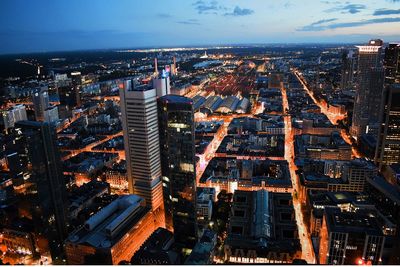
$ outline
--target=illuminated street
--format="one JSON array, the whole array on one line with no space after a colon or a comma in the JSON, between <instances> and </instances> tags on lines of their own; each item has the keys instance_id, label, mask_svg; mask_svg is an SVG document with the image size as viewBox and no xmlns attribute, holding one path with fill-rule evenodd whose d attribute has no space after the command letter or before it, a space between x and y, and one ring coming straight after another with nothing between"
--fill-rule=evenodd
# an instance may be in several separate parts
<instances>
[{"instance_id":1,"label":"illuminated street","mask_svg":"<svg viewBox=\"0 0 400 267\"><path fill-rule=\"evenodd\" d=\"M105 153L105 152L110 153L118 153L120 158L121 159L125 159L125 155L124 151L109 151L97 150L93 150L93 148L99 145L119 136L122 136L122 131L119 132L115 134L106 136L106 138L100 140L89 144L83 148L79 149L59 149L62 151L67 151L71 152L70 154L64 157L63 156L63 161L67 160L79 154L79 153L86 152Z\"/></svg>"},{"instance_id":2,"label":"illuminated street","mask_svg":"<svg viewBox=\"0 0 400 267\"><path fill-rule=\"evenodd\" d=\"M312 99L317 106L320 107L322 113L326 115L331 122L332 124L337 125L340 120L344 119L347 115L333 113L328 110L327 105L325 101L320 101L314 97L313 93L310 89L299 71L295 70L293 72L296 76L303 86L305 90ZM343 129L340 132L341 136L345 141L347 143L351 145L352 147L352 151L353 157L357 158L361 158L361 154L354 145L352 140L348 133Z\"/></svg>"},{"instance_id":3,"label":"illuminated street","mask_svg":"<svg viewBox=\"0 0 400 267\"><path fill-rule=\"evenodd\" d=\"M317 105L320 107L322 113L324 113L332 123L332 124L336 125L338 122L346 117L346 114L339 114L333 113L328 109L327 104L325 101L319 100L315 97L312 91L308 86L305 80L301 75L298 70L294 70L293 72L301 83L306 91L315 103Z\"/></svg>"},{"instance_id":4,"label":"illuminated street","mask_svg":"<svg viewBox=\"0 0 400 267\"><path fill-rule=\"evenodd\" d=\"M305 201L305 199L299 199L299 195L300 187L299 177L296 173L297 168L294 161L295 154L294 151L294 134L291 121L291 116L287 114L284 116L285 128L285 159L288 161L292 185L296 193L293 196L293 204L295 211L296 220L302 249L302 258L306 260L308 263L312 264L316 263L310 235L304 221L303 215L301 210L301 206ZM283 107L283 110L289 110L289 107L286 90L282 85L281 87Z\"/></svg>"}]
</instances>

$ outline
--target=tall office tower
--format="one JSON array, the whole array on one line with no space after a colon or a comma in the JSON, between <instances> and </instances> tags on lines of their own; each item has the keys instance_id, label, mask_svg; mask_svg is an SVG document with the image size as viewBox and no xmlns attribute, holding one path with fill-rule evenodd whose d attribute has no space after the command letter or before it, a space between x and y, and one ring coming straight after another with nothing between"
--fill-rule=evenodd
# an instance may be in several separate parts
<instances>
[{"instance_id":1,"label":"tall office tower","mask_svg":"<svg viewBox=\"0 0 400 267\"><path fill-rule=\"evenodd\" d=\"M16 139L22 139L24 146L19 156L26 159L20 162L26 162L24 169L24 181L22 185L18 187L18 197L20 201L20 216L31 218L40 250L46 251L48 248L54 261L63 251L63 242L67 234L67 219L66 210L67 204L66 187L61 165L61 159L55 142L55 131L46 123L30 121L20 121L15 124Z\"/></svg>"},{"instance_id":2,"label":"tall office tower","mask_svg":"<svg viewBox=\"0 0 400 267\"><path fill-rule=\"evenodd\" d=\"M381 53L383 42L382 40L370 40L369 44L364 46L357 46L358 50L358 67L357 80L356 95L354 103L352 126L351 127L351 133L354 138L358 140L364 134L368 133L377 134L379 126L379 113L383 90L384 74L381 59Z\"/></svg>"},{"instance_id":3,"label":"tall office tower","mask_svg":"<svg viewBox=\"0 0 400 267\"><path fill-rule=\"evenodd\" d=\"M321 57L318 57L317 62L315 77L315 81L314 92L320 92L320 69L321 61Z\"/></svg>"},{"instance_id":4,"label":"tall office tower","mask_svg":"<svg viewBox=\"0 0 400 267\"><path fill-rule=\"evenodd\" d=\"M355 59L354 55L354 51L350 50L343 53L342 58L341 82L341 90L349 90L353 88L354 76Z\"/></svg>"},{"instance_id":5,"label":"tall office tower","mask_svg":"<svg viewBox=\"0 0 400 267\"><path fill-rule=\"evenodd\" d=\"M400 124L400 102L399 104L400 96L399 88L400 76L400 44L392 44L385 48L384 66L385 70L385 87L380 113L380 129L378 135L378 140L375 155L375 162L378 163L381 170L384 165L388 165L400 162L400 132L399 128Z\"/></svg>"},{"instance_id":6,"label":"tall office tower","mask_svg":"<svg viewBox=\"0 0 400 267\"><path fill-rule=\"evenodd\" d=\"M396 83L387 86L384 97L383 101L382 114L382 121L378 137L378 141L376 149L375 157L375 161L381 169L384 165L388 165L396 163L400 163L400 83Z\"/></svg>"},{"instance_id":7,"label":"tall office tower","mask_svg":"<svg viewBox=\"0 0 400 267\"><path fill-rule=\"evenodd\" d=\"M385 50L384 64L385 70L385 82L386 84L399 83L400 81L400 44L395 43L391 43Z\"/></svg>"},{"instance_id":8,"label":"tall office tower","mask_svg":"<svg viewBox=\"0 0 400 267\"><path fill-rule=\"evenodd\" d=\"M129 191L133 194L139 195L146 200L146 205L155 210L163 206L161 176L161 170L157 108L157 90L144 86L135 86L133 80L126 80L120 90L120 98L125 149L129 187Z\"/></svg>"},{"instance_id":9,"label":"tall office tower","mask_svg":"<svg viewBox=\"0 0 400 267\"><path fill-rule=\"evenodd\" d=\"M59 120L58 107L56 106L52 106L48 108L44 111L44 121L48 123L53 124Z\"/></svg>"},{"instance_id":10,"label":"tall office tower","mask_svg":"<svg viewBox=\"0 0 400 267\"><path fill-rule=\"evenodd\" d=\"M76 106L80 106L81 105L80 88L81 90L82 80L81 72L77 72L77 71L75 72L71 72L71 76L73 88L75 95L76 102Z\"/></svg>"},{"instance_id":11,"label":"tall office tower","mask_svg":"<svg viewBox=\"0 0 400 267\"><path fill-rule=\"evenodd\" d=\"M158 105L160 136L161 164L163 179L164 203L166 214L166 223L168 228L173 228L176 242L184 248L192 249L195 245L197 241L196 202L196 171L194 133L194 118L193 103L191 99L182 96L174 95L167 95L158 99Z\"/></svg>"},{"instance_id":12,"label":"tall office tower","mask_svg":"<svg viewBox=\"0 0 400 267\"><path fill-rule=\"evenodd\" d=\"M32 97L32 101L34 106L35 117L37 121L43 121L44 119L44 112L49 106L49 98L48 91L47 87L41 87L38 91L34 93Z\"/></svg>"}]
</instances>

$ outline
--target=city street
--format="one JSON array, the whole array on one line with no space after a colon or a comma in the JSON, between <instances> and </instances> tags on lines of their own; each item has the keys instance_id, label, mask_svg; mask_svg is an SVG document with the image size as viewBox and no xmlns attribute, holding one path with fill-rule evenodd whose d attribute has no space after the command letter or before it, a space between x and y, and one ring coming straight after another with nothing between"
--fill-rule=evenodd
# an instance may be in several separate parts
<instances>
[{"instance_id":1,"label":"city street","mask_svg":"<svg viewBox=\"0 0 400 267\"><path fill-rule=\"evenodd\" d=\"M337 125L339 120L343 120L346 116L342 114L333 113L328 110L326 102L318 101L314 96L312 91L308 86L301 74L296 70L293 71L293 72L302 85L305 90L312 99L316 105L320 107L322 113L326 115L331 122L332 124ZM361 154L353 144L351 138L347 132L343 129L340 132L341 136L345 142L351 145L352 147L352 151L353 157L357 158L361 158Z\"/></svg>"},{"instance_id":2,"label":"city street","mask_svg":"<svg viewBox=\"0 0 400 267\"><path fill-rule=\"evenodd\" d=\"M314 264L316 263L310 235L304 221L303 215L301 209L301 203L306 201L303 199L299 199L297 193L300 189L299 177L296 173L297 168L294 161L295 154L294 149L294 134L291 122L291 116L287 114L284 118L285 126L285 158L288 162L293 189L294 189L293 202L298 230L299 237L302 249L302 258L306 260L310 264ZM287 97L286 89L282 85L281 87L283 107L283 110L290 110Z\"/></svg>"}]
</instances>

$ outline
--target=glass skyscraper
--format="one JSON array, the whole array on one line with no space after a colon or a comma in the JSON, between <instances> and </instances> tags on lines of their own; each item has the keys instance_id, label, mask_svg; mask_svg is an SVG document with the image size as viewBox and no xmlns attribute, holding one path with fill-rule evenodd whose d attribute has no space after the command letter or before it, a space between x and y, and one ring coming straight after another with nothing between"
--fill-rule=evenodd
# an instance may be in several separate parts
<instances>
[{"instance_id":1,"label":"glass skyscraper","mask_svg":"<svg viewBox=\"0 0 400 267\"><path fill-rule=\"evenodd\" d=\"M163 183L164 202L166 214L166 223L168 228L173 228L175 241L184 248L192 249L197 241L196 204L196 171L194 135L194 119L193 104L191 99L185 97L174 95L167 95L158 99L158 106L160 137L160 143Z\"/></svg>"},{"instance_id":2,"label":"glass skyscraper","mask_svg":"<svg viewBox=\"0 0 400 267\"><path fill-rule=\"evenodd\" d=\"M47 123L28 121L20 121L15 124L15 129L16 139L20 140L20 146L17 150L18 157L20 162L19 169L23 174L23 182L15 189L20 203L20 216L26 217L32 220L39 246L39 250L49 248L53 260L61 254L63 250L63 242L67 234L67 199L66 186L62 172L61 159L55 141L55 130Z\"/></svg>"}]
</instances>

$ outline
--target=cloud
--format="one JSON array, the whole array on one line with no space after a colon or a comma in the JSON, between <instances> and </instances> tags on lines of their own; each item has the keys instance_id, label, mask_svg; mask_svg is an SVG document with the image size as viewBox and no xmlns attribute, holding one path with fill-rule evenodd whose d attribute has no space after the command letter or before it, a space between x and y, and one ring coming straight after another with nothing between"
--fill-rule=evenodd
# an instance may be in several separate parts
<instances>
[{"instance_id":1,"label":"cloud","mask_svg":"<svg viewBox=\"0 0 400 267\"><path fill-rule=\"evenodd\" d=\"M315 22L309 25L312 26L313 26L326 23L329 22L336 21L337 19L338 18L334 18L330 19L323 19Z\"/></svg>"},{"instance_id":2,"label":"cloud","mask_svg":"<svg viewBox=\"0 0 400 267\"><path fill-rule=\"evenodd\" d=\"M235 8L229 8L223 5L220 5L216 0L210 1L198 0L192 4L199 15L200 14L211 14L229 16L245 16L250 15L254 13L254 10L246 8L242 8L238 6L235 6Z\"/></svg>"},{"instance_id":3,"label":"cloud","mask_svg":"<svg viewBox=\"0 0 400 267\"><path fill-rule=\"evenodd\" d=\"M230 12L223 14L226 16L245 16L250 15L254 13L254 10L249 9L245 8L241 8L238 6L236 6L233 11L234 12Z\"/></svg>"},{"instance_id":4,"label":"cloud","mask_svg":"<svg viewBox=\"0 0 400 267\"><path fill-rule=\"evenodd\" d=\"M172 15L165 13L158 13L156 16L160 18L171 18L172 16Z\"/></svg>"},{"instance_id":5,"label":"cloud","mask_svg":"<svg viewBox=\"0 0 400 267\"><path fill-rule=\"evenodd\" d=\"M300 31L314 31L323 30L321 29L327 26L324 26L320 25L323 24L335 21L338 19L336 18L332 18L330 19L324 19L317 21L305 26L300 29L297 30Z\"/></svg>"},{"instance_id":6,"label":"cloud","mask_svg":"<svg viewBox=\"0 0 400 267\"><path fill-rule=\"evenodd\" d=\"M180 24L189 25L201 25L201 23L199 23L197 19L187 19L189 20L176 21L176 23Z\"/></svg>"},{"instance_id":7,"label":"cloud","mask_svg":"<svg viewBox=\"0 0 400 267\"><path fill-rule=\"evenodd\" d=\"M334 4L338 5L342 3L339 1L321 1L321 3L326 4Z\"/></svg>"},{"instance_id":8,"label":"cloud","mask_svg":"<svg viewBox=\"0 0 400 267\"><path fill-rule=\"evenodd\" d=\"M206 2L202 0L199 0L194 3L193 4L193 5L199 14L203 14L216 13L220 8L217 1Z\"/></svg>"},{"instance_id":9,"label":"cloud","mask_svg":"<svg viewBox=\"0 0 400 267\"><path fill-rule=\"evenodd\" d=\"M326 25L321 25L322 23L317 24L313 23L309 25L307 25L299 29L296 30L299 31L321 31L325 30L343 28L347 28L361 26L372 24L385 23L400 22L400 17L390 17L388 18L384 18L372 19L357 21L352 22L334 23Z\"/></svg>"},{"instance_id":10,"label":"cloud","mask_svg":"<svg viewBox=\"0 0 400 267\"><path fill-rule=\"evenodd\" d=\"M324 11L328 13L335 12L339 12L339 11L343 14L349 13L350 14L355 14L360 12L365 9L366 9L366 6L362 4L349 4L345 5L340 5Z\"/></svg>"},{"instance_id":11,"label":"cloud","mask_svg":"<svg viewBox=\"0 0 400 267\"><path fill-rule=\"evenodd\" d=\"M391 15L400 14L400 9L395 10L387 9L377 9L379 10L374 10L376 11L372 14L375 16L387 15Z\"/></svg>"}]
</instances>

